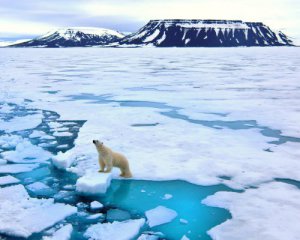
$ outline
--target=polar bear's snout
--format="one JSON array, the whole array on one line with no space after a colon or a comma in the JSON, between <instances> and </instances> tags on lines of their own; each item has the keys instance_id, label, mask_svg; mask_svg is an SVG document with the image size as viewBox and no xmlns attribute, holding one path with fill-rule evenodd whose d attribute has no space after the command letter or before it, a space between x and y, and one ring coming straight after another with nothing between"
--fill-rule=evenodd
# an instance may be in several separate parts
<instances>
[{"instance_id":1,"label":"polar bear's snout","mask_svg":"<svg viewBox=\"0 0 300 240\"><path fill-rule=\"evenodd\" d=\"M96 144L97 140L93 140L93 142L92 140L93 144Z\"/></svg>"}]
</instances>

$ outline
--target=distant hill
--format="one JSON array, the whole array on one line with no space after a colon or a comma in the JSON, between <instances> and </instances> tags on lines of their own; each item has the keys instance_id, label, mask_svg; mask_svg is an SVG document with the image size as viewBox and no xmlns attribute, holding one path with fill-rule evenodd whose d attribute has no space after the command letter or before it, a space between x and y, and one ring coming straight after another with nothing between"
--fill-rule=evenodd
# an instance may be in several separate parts
<instances>
[{"instance_id":1,"label":"distant hill","mask_svg":"<svg viewBox=\"0 0 300 240\"><path fill-rule=\"evenodd\" d=\"M167 20L152 20L137 32L127 36L119 41L119 45L152 45L160 47L226 47L249 46L292 46L293 42L282 32L274 32L267 26L260 22L245 22L237 20L184 20L169 19Z\"/></svg>"},{"instance_id":2,"label":"distant hill","mask_svg":"<svg viewBox=\"0 0 300 240\"><path fill-rule=\"evenodd\" d=\"M18 47L50 47L54 48L61 47L84 47L100 45L104 45L118 41L124 37L124 35L116 31L108 29L100 28L89 28L91 27L84 28L80 27L76 28L63 28L47 33L47 34L28 41L11 45L9 46Z\"/></svg>"}]
</instances>

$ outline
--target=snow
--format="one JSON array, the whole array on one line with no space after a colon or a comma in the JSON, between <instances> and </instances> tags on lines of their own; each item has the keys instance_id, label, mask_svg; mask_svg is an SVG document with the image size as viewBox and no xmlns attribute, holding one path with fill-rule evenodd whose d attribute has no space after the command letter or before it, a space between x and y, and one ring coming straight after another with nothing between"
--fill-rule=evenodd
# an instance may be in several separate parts
<instances>
[{"instance_id":1,"label":"snow","mask_svg":"<svg viewBox=\"0 0 300 240\"><path fill-rule=\"evenodd\" d=\"M46 38L56 33L57 33L67 39L74 37L77 32L81 32L85 34L103 36L110 35L122 38L124 37L124 35L114 30L102 28L86 27L70 27L68 28L62 28L51 31L46 34L39 37L39 39L44 38Z\"/></svg>"},{"instance_id":2,"label":"snow","mask_svg":"<svg viewBox=\"0 0 300 240\"><path fill-rule=\"evenodd\" d=\"M70 137L74 135L70 132L55 132L54 131L53 136L60 137Z\"/></svg>"},{"instance_id":3,"label":"snow","mask_svg":"<svg viewBox=\"0 0 300 240\"><path fill-rule=\"evenodd\" d=\"M98 210L102 208L103 208L103 204L97 201L94 201L90 203L90 206L91 210Z\"/></svg>"},{"instance_id":4,"label":"snow","mask_svg":"<svg viewBox=\"0 0 300 240\"><path fill-rule=\"evenodd\" d=\"M112 173L92 173L79 178L76 183L76 191L81 194L85 195L104 194L105 194L107 190L110 185L112 177Z\"/></svg>"},{"instance_id":5,"label":"snow","mask_svg":"<svg viewBox=\"0 0 300 240\"><path fill-rule=\"evenodd\" d=\"M211 237L218 240L229 239L236 240L243 239L248 240L253 239L276 240L286 239L293 240L299 239L300 231L299 227L300 211L300 204L299 200L300 196L300 192L298 188L288 184L276 182L262 184L258 189L249 189L242 193L223 192L219 192L212 196L207 197L202 203L212 206L229 209L232 215L232 219L228 220L224 223L215 227L208 232Z\"/></svg>"},{"instance_id":6,"label":"snow","mask_svg":"<svg viewBox=\"0 0 300 240\"><path fill-rule=\"evenodd\" d=\"M8 164L4 165L0 165L0 173L18 173L27 172L31 171L39 166L38 164Z\"/></svg>"},{"instance_id":7,"label":"snow","mask_svg":"<svg viewBox=\"0 0 300 240\"><path fill-rule=\"evenodd\" d=\"M95 224L88 228L84 235L84 237L85 237L92 240L105 240L109 239L128 240L132 239L136 236L137 236L141 228L145 224L145 220L143 219L137 219L135 220L129 220L121 222L116 221L112 223Z\"/></svg>"},{"instance_id":8,"label":"snow","mask_svg":"<svg viewBox=\"0 0 300 240\"><path fill-rule=\"evenodd\" d=\"M76 208L65 204L55 204L52 199L40 199L30 198L23 185L16 185L10 187L0 188L0 197L1 201L0 210L0 233L4 233L13 237L21 237L28 238L31 234L40 232L69 216L76 212Z\"/></svg>"},{"instance_id":9,"label":"snow","mask_svg":"<svg viewBox=\"0 0 300 240\"><path fill-rule=\"evenodd\" d=\"M48 186L45 184L41 182L35 182L26 186L27 189L33 192L44 190L50 190L49 186Z\"/></svg>"},{"instance_id":10,"label":"snow","mask_svg":"<svg viewBox=\"0 0 300 240\"><path fill-rule=\"evenodd\" d=\"M8 121L3 121L5 120L0 119L0 130L2 130L8 133L9 133L22 130L31 129L37 127L42 121L42 114L31 114L33 115L29 115L20 117L15 117L12 119Z\"/></svg>"},{"instance_id":11,"label":"snow","mask_svg":"<svg viewBox=\"0 0 300 240\"><path fill-rule=\"evenodd\" d=\"M164 200L168 200L174 197L172 196L174 195L169 194L165 194L163 198Z\"/></svg>"},{"instance_id":12,"label":"snow","mask_svg":"<svg viewBox=\"0 0 300 240\"><path fill-rule=\"evenodd\" d=\"M151 228L156 226L168 223L174 220L177 216L177 215L176 211L173 210L165 207L163 206L159 206L155 208L147 211L145 213L146 216L148 221L147 222L148 224Z\"/></svg>"},{"instance_id":13,"label":"snow","mask_svg":"<svg viewBox=\"0 0 300 240\"><path fill-rule=\"evenodd\" d=\"M11 184L15 183L19 183L20 182L19 179L16 178L12 176L8 175L9 176L0 177L0 186L3 185Z\"/></svg>"},{"instance_id":14,"label":"snow","mask_svg":"<svg viewBox=\"0 0 300 240\"><path fill-rule=\"evenodd\" d=\"M160 33L160 30L159 29L155 29L155 31L150 35L145 38L143 42L145 42L145 43L153 41Z\"/></svg>"},{"instance_id":15,"label":"snow","mask_svg":"<svg viewBox=\"0 0 300 240\"><path fill-rule=\"evenodd\" d=\"M66 224L66 225L60 228L60 229L55 232L54 233L52 236L48 237L49 236L43 237L43 240L69 240L71 237L71 233L72 235L73 228L71 224Z\"/></svg>"},{"instance_id":16,"label":"snow","mask_svg":"<svg viewBox=\"0 0 300 240\"><path fill-rule=\"evenodd\" d=\"M5 135L0 136L0 147L3 148L13 148L17 146L17 144L23 141L22 137L15 135L9 135L5 134Z\"/></svg>"},{"instance_id":17,"label":"snow","mask_svg":"<svg viewBox=\"0 0 300 240\"><path fill-rule=\"evenodd\" d=\"M6 160L10 162L19 163L42 162L49 160L51 156L51 154L40 147L34 145L29 141L25 139L22 140L24 141L20 141L16 146L16 149L12 151L7 151L3 153L2 154L3 158Z\"/></svg>"}]
</instances>

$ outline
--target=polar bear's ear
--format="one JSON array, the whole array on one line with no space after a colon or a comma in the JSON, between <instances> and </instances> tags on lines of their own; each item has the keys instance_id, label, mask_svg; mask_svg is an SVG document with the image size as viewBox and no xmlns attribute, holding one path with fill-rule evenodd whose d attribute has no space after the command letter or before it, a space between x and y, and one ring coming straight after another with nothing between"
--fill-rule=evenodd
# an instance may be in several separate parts
<instances>
[{"instance_id":1,"label":"polar bear's ear","mask_svg":"<svg viewBox=\"0 0 300 240\"><path fill-rule=\"evenodd\" d=\"M103 145L103 142L100 141L100 145Z\"/></svg>"}]
</instances>

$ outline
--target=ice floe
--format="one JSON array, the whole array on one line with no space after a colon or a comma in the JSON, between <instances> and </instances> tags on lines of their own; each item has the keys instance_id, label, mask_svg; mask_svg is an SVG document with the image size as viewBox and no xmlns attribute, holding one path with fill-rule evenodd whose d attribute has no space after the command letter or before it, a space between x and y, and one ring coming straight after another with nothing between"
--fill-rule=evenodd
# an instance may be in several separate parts
<instances>
[{"instance_id":1,"label":"ice floe","mask_svg":"<svg viewBox=\"0 0 300 240\"><path fill-rule=\"evenodd\" d=\"M104 194L107 190L110 185L112 177L112 173L92 173L79 178L76 183L76 191L81 194L86 195Z\"/></svg>"},{"instance_id":2,"label":"ice floe","mask_svg":"<svg viewBox=\"0 0 300 240\"><path fill-rule=\"evenodd\" d=\"M154 227L160 225L171 222L173 220L177 217L177 215L176 211L173 210L165 207L163 206L159 206L155 208L147 211L146 210L145 214L147 218L147 222L150 227Z\"/></svg>"},{"instance_id":3,"label":"ice floe","mask_svg":"<svg viewBox=\"0 0 300 240\"><path fill-rule=\"evenodd\" d=\"M94 211L97 210L101 209L102 207L103 209L103 204L97 201L94 201L90 203L90 209Z\"/></svg>"},{"instance_id":4,"label":"ice floe","mask_svg":"<svg viewBox=\"0 0 300 240\"><path fill-rule=\"evenodd\" d=\"M38 162L42 162L46 161L50 159L51 155L49 152L44 150L40 147L34 145L29 141L25 139L23 139L23 141L18 143L16 146L15 150L3 152L1 154L5 160L15 163L23 163Z\"/></svg>"},{"instance_id":5,"label":"ice floe","mask_svg":"<svg viewBox=\"0 0 300 240\"><path fill-rule=\"evenodd\" d=\"M3 185L18 183L20 182L20 180L12 176L8 175L9 176L0 177L0 186Z\"/></svg>"},{"instance_id":6,"label":"ice floe","mask_svg":"<svg viewBox=\"0 0 300 240\"><path fill-rule=\"evenodd\" d=\"M280 240L284 239L295 240L299 239L300 231L299 225L300 213L300 192L298 188L289 184L277 182L272 182L270 183L262 184L258 189L249 189L242 193L224 192L220 192L208 197L202 201L206 205L224 208L228 209L232 215L232 219L228 220L220 225L215 227L208 232L213 239L223 240L224 239L238 240L242 239L247 240L259 239L270 240Z\"/></svg>"},{"instance_id":7,"label":"ice floe","mask_svg":"<svg viewBox=\"0 0 300 240\"><path fill-rule=\"evenodd\" d=\"M32 171L34 169L39 167L39 165L37 164L6 164L4 165L0 165L0 173L19 173Z\"/></svg>"},{"instance_id":8,"label":"ice floe","mask_svg":"<svg viewBox=\"0 0 300 240\"><path fill-rule=\"evenodd\" d=\"M22 130L31 129L32 129L38 126L42 121L42 114L33 114L29 115L20 117L15 117L12 119L8 121L4 121L0 119L0 130L2 130L8 133L9 133Z\"/></svg>"},{"instance_id":9,"label":"ice floe","mask_svg":"<svg viewBox=\"0 0 300 240\"><path fill-rule=\"evenodd\" d=\"M70 224L66 224L66 225L62 227L58 230L55 232L54 232L52 236L47 236L43 237L43 240L69 240L71 237L73 229L73 226Z\"/></svg>"},{"instance_id":10,"label":"ice floe","mask_svg":"<svg viewBox=\"0 0 300 240\"><path fill-rule=\"evenodd\" d=\"M21 237L28 238L31 234L40 232L49 227L69 216L76 213L76 208L66 204L54 203L53 199L40 199L30 198L23 185L16 185L10 187L0 188L0 197L1 201L0 210L0 232L14 237Z\"/></svg>"},{"instance_id":11,"label":"ice floe","mask_svg":"<svg viewBox=\"0 0 300 240\"><path fill-rule=\"evenodd\" d=\"M121 222L116 221L112 223L100 223L93 225L87 229L87 230L84 235L87 238L93 240L105 240L109 239L128 240L132 239L136 236L137 236L140 230L143 226L145 224L145 220L143 219L137 219L135 220L129 220Z\"/></svg>"}]
</instances>

